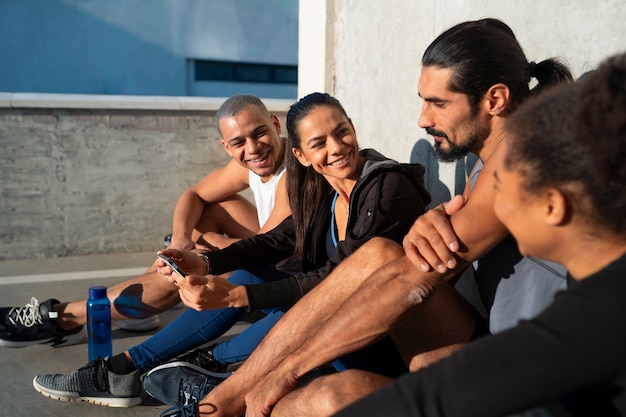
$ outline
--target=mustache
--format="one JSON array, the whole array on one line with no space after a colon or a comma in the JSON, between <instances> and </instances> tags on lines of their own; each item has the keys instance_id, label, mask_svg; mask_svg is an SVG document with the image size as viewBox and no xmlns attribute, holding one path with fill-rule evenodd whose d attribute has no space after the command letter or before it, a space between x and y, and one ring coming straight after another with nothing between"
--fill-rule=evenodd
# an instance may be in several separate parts
<instances>
[{"instance_id":1,"label":"mustache","mask_svg":"<svg viewBox=\"0 0 626 417\"><path fill-rule=\"evenodd\" d=\"M436 130L432 128L425 128L426 133L432 136L442 137L446 139L448 139L447 135L444 132Z\"/></svg>"}]
</instances>

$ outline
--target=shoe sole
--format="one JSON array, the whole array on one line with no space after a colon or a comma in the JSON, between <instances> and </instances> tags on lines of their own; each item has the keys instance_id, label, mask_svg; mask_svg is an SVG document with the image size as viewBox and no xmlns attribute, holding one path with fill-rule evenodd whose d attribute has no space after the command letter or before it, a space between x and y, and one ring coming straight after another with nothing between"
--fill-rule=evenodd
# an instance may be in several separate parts
<instances>
[{"instance_id":1,"label":"shoe sole","mask_svg":"<svg viewBox=\"0 0 626 417\"><path fill-rule=\"evenodd\" d=\"M174 361L160 365L154 368L145 375L149 375L160 370L178 367L182 367L187 368L193 371L208 377L212 377L220 379L225 379L233 374L229 372L222 373L210 371L206 369L188 362L182 361Z\"/></svg>"},{"instance_id":2,"label":"shoe sole","mask_svg":"<svg viewBox=\"0 0 626 417\"><path fill-rule=\"evenodd\" d=\"M117 320L112 323L121 329L128 331L137 331L135 332L149 331L158 328L160 325L160 319L158 315L153 316L141 319L133 319Z\"/></svg>"},{"instance_id":3,"label":"shoe sole","mask_svg":"<svg viewBox=\"0 0 626 417\"><path fill-rule=\"evenodd\" d=\"M37 382L35 377L33 380L33 386L37 392L41 393L43 396L57 400L71 402L86 402L98 405L120 408L128 408L141 404L141 397L121 398L86 397L82 397L78 394L74 392L59 391L50 389L42 386Z\"/></svg>"},{"instance_id":4,"label":"shoe sole","mask_svg":"<svg viewBox=\"0 0 626 417\"><path fill-rule=\"evenodd\" d=\"M0 346L10 348L21 348L41 344L51 344L52 347L64 347L84 343L87 338L86 326L84 326L79 332L72 334L44 338L36 340L20 341L7 340L5 339L0 339Z\"/></svg>"}]
</instances>

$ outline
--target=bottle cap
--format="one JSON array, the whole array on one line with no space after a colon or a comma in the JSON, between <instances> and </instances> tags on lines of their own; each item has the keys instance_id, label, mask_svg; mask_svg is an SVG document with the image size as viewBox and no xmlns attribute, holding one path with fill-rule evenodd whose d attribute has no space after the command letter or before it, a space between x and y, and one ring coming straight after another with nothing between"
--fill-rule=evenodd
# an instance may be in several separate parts
<instances>
[{"instance_id":1,"label":"bottle cap","mask_svg":"<svg viewBox=\"0 0 626 417\"><path fill-rule=\"evenodd\" d=\"M90 287L89 290L89 298L94 299L102 299L107 297L107 288L104 286L96 286L94 287Z\"/></svg>"}]
</instances>

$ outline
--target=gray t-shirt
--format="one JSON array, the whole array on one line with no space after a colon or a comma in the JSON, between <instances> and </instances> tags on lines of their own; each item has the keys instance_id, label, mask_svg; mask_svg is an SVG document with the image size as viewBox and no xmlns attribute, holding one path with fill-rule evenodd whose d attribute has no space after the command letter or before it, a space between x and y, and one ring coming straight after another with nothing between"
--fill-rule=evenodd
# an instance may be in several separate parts
<instances>
[{"instance_id":1,"label":"gray t-shirt","mask_svg":"<svg viewBox=\"0 0 626 417\"><path fill-rule=\"evenodd\" d=\"M534 317L552 302L556 293L566 288L566 270L562 265L532 257L523 257L519 252L515 239L510 234L488 253L473 264L463 275L455 287L489 322L490 333L496 333L515 326L520 320ZM482 167L480 160L470 180L470 187L473 187Z\"/></svg>"}]
</instances>

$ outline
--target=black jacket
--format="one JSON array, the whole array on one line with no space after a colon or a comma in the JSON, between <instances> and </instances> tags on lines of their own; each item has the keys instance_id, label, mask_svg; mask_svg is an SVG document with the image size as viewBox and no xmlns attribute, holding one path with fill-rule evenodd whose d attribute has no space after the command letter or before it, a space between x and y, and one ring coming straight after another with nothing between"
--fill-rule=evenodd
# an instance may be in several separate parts
<instances>
[{"instance_id":1,"label":"black jacket","mask_svg":"<svg viewBox=\"0 0 626 417\"><path fill-rule=\"evenodd\" d=\"M329 195L325 203L327 208L316 222L319 227L315 230L311 246L307 248L306 259L302 259L302 268L304 272L279 281L263 284L246 286L251 310L255 309L291 305L324 279L337 265L371 238L376 236L385 237L400 243L417 217L424 213L426 204L430 203L430 196L423 184L424 167L418 164L402 164L387 158L374 150L369 149L361 151L366 160L360 177L351 194L346 238L338 243L333 257L328 259L326 249L326 238L330 225L330 207L333 195ZM295 230L293 220L289 217L273 230L267 233L244 239L222 250L208 253L214 274L261 265L271 265L292 255L295 242Z\"/></svg>"}]
</instances>

